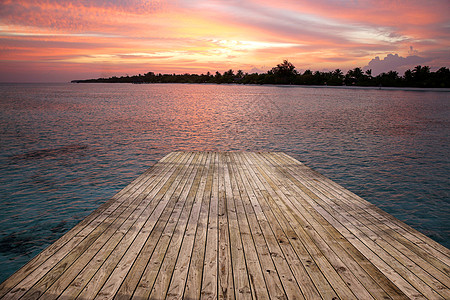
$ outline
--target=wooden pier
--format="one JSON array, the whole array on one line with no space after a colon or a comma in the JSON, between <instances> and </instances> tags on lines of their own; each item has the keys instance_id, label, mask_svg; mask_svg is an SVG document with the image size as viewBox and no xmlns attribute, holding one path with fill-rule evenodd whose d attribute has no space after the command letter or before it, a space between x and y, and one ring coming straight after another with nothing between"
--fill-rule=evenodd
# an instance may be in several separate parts
<instances>
[{"instance_id":1,"label":"wooden pier","mask_svg":"<svg viewBox=\"0 0 450 300\"><path fill-rule=\"evenodd\" d=\"M450 299L450 250L444 247L284 153L222 152L173 152L165 157L0 285L0 299L130 299L220 299Z\"/></svg>"}]
</instances>

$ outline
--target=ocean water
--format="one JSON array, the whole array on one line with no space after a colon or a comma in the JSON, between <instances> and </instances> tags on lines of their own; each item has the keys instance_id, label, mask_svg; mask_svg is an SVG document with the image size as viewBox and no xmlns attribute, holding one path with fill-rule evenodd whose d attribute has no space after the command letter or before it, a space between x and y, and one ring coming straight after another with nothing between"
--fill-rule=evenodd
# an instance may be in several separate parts
<instances>
[{"instance_id":1,"label":"ocean water","mask_svg":"<svg viewBox=\"0 0 450 300\"><path fill-rule=\"evenodd\" d=\"M215 150L284 151L437 241L450 248L450 179L450 137L450 91L425 91L394 89L385 90L356 88L218 85L161 84L145 85L118 84L2 84L0 90L0 281L4 280L167 153L178 150Z\"/></svg>"}]
</instances>

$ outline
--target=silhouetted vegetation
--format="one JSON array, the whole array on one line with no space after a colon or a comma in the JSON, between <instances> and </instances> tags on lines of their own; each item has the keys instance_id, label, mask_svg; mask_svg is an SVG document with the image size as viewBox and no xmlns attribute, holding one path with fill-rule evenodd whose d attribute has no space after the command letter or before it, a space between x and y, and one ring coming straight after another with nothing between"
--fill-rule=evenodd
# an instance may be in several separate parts
<instances>
[{"instance_id":1,"label":"silhouetted vegetation","mask_svg":"<svg viewBox=\"0 0 450 300\"><path fill-rule=\"evenodd\" d=\"M412 70L407 70L403 76L399 76L398 72L392 71L373 76L371 70L364 71L358 67L350 70L345 74L339 69L329 72L325 72L306 70L302 74L298 72L293 64L285 60L270 70L266 73L244 73L241 69L236 72L231 69L223 73L217 72L214 75L209 72L200 75L196 74L156 74L151 72L141 75L116 77L82 80L73 80L72 83L199 83L232 84L267 84L300 85L361 86L390 87L410 87L433 88L450 88L450 70L444 66L435 72L431 72L429 66L417 66Z\"/></svg>"}]
</instances>

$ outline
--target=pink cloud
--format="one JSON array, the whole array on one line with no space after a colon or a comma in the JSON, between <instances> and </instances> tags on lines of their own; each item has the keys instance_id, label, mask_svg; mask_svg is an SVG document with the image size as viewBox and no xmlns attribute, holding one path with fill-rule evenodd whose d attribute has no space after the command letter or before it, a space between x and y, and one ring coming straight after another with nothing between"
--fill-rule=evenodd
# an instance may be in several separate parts
<instances>
[{"instance_id":1,"label":"pink cloud","mask_svg":"<svg viewBox=\"0 0 450 300\"><path fill-rule=\"evenodd\" d=\"M264 65L269 69L284 59L288 59L298 67L316 70L337 68L346 69L367 65L375 72L389 68L402 68L418 62L439 66L450 66L450 33L447 13L450 9L450 1L444 0L416 1L392 1L282 0L275 2L267 0L230 1L220 0L199 0L193 1L171 0L97 0L87 1L58 0L12 1L0 1L0 74L20 74L25 63L45 69L94 77L104 69L131 74L138 72L156 71L160 73L222 71L230 68L247 70ZM407 53L410 45L420 49L420 53Z\"/></svg>"}]
</instances>

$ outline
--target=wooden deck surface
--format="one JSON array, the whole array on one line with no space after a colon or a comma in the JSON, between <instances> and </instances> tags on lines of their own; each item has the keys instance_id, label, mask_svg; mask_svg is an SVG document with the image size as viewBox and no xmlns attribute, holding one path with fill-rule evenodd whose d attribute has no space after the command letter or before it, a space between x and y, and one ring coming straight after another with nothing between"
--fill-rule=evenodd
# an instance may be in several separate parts
<instances>
[{"instance_id":1,"label":"wooden deck surface","mask_svg":"<svg viewBox=\"0 0 450 300\"><path fill-rule=\"evenodd\" d=\"M420 299L450 299L450 250L444 247L284 153L222 152L175 152L169 154L0 285L0 299L130 299L219 299Z\"/></svg>"}]
</instances>

